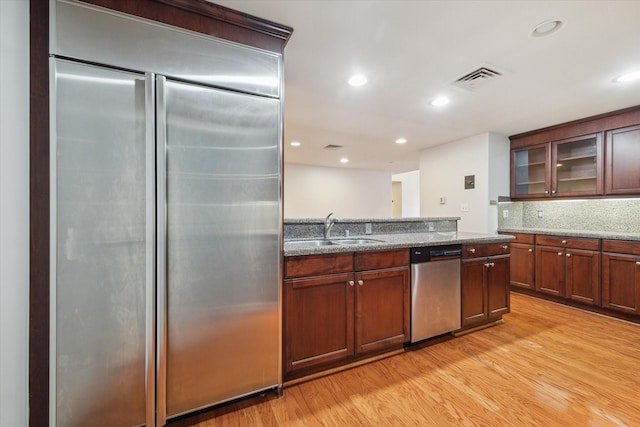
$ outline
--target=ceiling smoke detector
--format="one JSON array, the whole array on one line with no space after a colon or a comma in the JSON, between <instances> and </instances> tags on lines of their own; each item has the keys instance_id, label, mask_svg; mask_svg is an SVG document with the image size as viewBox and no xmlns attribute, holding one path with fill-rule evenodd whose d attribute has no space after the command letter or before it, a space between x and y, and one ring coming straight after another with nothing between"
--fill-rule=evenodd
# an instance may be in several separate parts
<instances>
[{"instance_id":1,"label":"ceiling smoke detector","mask_svg":"<svg viewBox=\"0 0 640 427\"><path fill-rule=\"evenodd\" d=\"M502 75L502 73L485 67L481 67L456 80L452 85L456 86L469 91L473 91L486 83L494 78Z\"/></svg>"},{"instance_id":2,"label":"ceiling smoke detector","mask_svg":"<svg viewBox=\"0 0 640 427\"><path fill-rule=\"evenodd\" d=\"M329 144L322 148L329 150L337 150L343 148L343 146L339 145Z\"/></svg>"}]
</instances>

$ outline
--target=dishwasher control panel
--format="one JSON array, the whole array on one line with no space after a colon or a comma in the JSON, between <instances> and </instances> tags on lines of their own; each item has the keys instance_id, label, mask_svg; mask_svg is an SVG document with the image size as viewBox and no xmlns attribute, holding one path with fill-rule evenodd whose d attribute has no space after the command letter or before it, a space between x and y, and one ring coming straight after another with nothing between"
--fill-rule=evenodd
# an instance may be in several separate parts
<instances>
[{"instance_id":1,"label":"dishwasher control panel","mask_svg":"<svg viewBox=\"0 0 640 427\"><path fill-rule=\"evenodd\" d=\"M410 260L411 264L425 262L429 262L436 258L455 257L460 257L462 252L462 247L459 245L452 245L432 246L411 248L411 253Z\"/></svg>"}]
</instances>

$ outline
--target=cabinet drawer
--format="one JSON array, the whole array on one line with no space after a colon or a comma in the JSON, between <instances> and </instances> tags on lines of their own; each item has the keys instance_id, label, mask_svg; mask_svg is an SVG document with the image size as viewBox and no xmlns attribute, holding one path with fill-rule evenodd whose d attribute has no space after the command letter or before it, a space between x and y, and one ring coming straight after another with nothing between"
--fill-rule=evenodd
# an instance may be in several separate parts
<instances>
[{"instance_id":1,"label":"cabinet drawer","mask_svg":"<svg viewBox=\"0 0 640 427\"><path fill-rule=\"evenodd\" d=\"M524 233L511 233L505 232L503 233L499 233L501 234L510 235L516 237L510 242L515 243L522 243L533 244L535 235L534 234Z\"/></svg>"},{"instance_id":2,"label":"cabinet drawer","mask_svg":"<svg viewBox=\"0 0 640 427\"><path fill-rule=\"evenodd\" d=\"M285 257L285 278L290 278L328 274L349 272L353 271L353 252L333 254L321 255L313 255Z\"/></svg>"},{"instance_id":3,"label":"cabinet drawer","mask_svg":"<svg viewBox=\"0 0 640 427\"><path fill-rule=\"evenodd\" d=\"M640 242L629 241L607 240L602 240L602 252L609 252L627 254L636 255L640 255Z\"/></svg>"},{"instance_id":4,"label":"cabinet drawer","mask_svg":"<svg viewBox=\"0 0 640 427\"><path fill-rule=\"evenodd\" d=\"M474 244L467 245L463 245L462 252L463 259L476 258L498 255L509 254L510 252L510 248L509 243L505 242L506 243L496 243L482 244L472 245Z\"/></svg>"},{"instance_id":5,"label":"cabinet drawer","mask_svg":"<svg viewBox=\"0 0 640 427\"><path fill-rule=\"evenodd\" d=\"M355 271L361 271L386 268L394 267L409 266L409 249L404 249L402 250L388 251L382 252L360 253L355 253Z\"/></svg>"},{"instance_id":6,"label":"cabinet drawer","mask_svg":"<svg viewBox=\"0 0 640 427\"><path fill-rule=\"evenodd\" d=\"M599 243L600 243L599 239L587 238L582 238L562 236L536 235L536 245L553 246L567 248L590 250L597 251L600 247Z\"/></svg>"}]
</instances>

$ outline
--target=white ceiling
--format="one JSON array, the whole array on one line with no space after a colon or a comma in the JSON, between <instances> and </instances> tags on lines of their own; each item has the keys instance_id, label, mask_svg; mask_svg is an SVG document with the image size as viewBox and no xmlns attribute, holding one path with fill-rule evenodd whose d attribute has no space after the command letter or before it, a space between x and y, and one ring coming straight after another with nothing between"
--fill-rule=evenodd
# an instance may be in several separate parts
<instances>
[{"instance_id":1,"label":"white ceiling","mask_svg":"<svg viewBox=\"0 0 640 427\"><path fill-rule=\"evenodd\" d=\"M294 33L285 49L285 162L377 170L397 173L418 169L419 150L485 132L509 135L640 104L640 81L624 84L611 81L624 72L640 69L640 1L530 1L526 0L492 1L450 0L446 1L394 0L367 1L295 0L212 0L216 3L294 28ZM455 87L451 83L483 65L504 74L471 91ZM561 30L546 37L533 38L528 35L534 26L550 19L563 19L566 23ZM347 85L347 78L356 71L367 74L368 85L356 88ZM440 109L429 105L429 101L441 94L449 95L452 103ZM322 149L328 144L343 145L342 149L334 151ZM393 142L401 135L409 140L403 147ZM288 146L292 140L302 141L299 149ZM339 163L341 156L351 160L346 166Z\"/></svg>"}]
</instances>

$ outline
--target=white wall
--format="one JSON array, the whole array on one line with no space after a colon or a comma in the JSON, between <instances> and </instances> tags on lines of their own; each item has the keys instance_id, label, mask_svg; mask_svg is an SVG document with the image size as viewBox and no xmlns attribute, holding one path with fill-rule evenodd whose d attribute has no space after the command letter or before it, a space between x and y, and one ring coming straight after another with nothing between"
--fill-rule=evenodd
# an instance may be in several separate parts
<instances>
[{"instance_id":1,"label":"white wall","mask_svg":"<svg viewBox=\"0 0 640 427\"><path fill-rule=\"evenodd\" d=\"M398 174L392 176L392 181L400 181L402 184L402 217L420 217L420 171L419 170Z\"/></svg>"},{"instance_id":2,"label":"white wall","mask_svg":"<svg viewBox=\"0 0 640 427\"><path fill-rule=\"evenodd\" d=\"M510 141L508 137L492 133L489 133L489 200L497 200L499 196L510 196ZM498 224L498 205L488 205L489 210L488 215L489 232L493 233L497 232Z\"/></svg>"},{"instance_id":3,"label":"white wall","mask_svg":"<svg viewBox=\"0 0 640 427\"><path fill-rule=\"evenodd\" d=\"M497 207L490 205L490 200L497 200L497 195L508 195L509 157L509 139L503 136L485 133L427 149L421 152L420 163L420 191L421 197L420 210L421 216L452 216L461 218L458 224L458 231L486 233L495 233L497 229ZM468 175L475 175L475 189L465 189L463 178ZM445 204L440 204L440 197L445 197ZM469 208L466 212L461 210L463 204ZM506 178L503 184L502 180L506 173Z\"/></svg>"},{"instance_id":4,"label":"white wall","mask_svg":"<svg viewBox=\"0 0 640 427\"><path fill-rule=\"evenodd\" d=\"M391 217L391 173L382 172L291 164L285 164L284 171L284 218L321 218L333 211L335 217L364 218L372 218Z\"/></svg>"},{"instance_id":5,"label":"white wall","mask_svg":"<svg viewBox=\"0 0 640 427\"><path fill-rule=\"evenodd\" d=\"M0 379L0 426L28 426L28 420L28 251L28 193L28 144L28 104L29 88L28 84L29 22L29 2L25 0L0 0Z\"/></svg>"}]
</instances>

